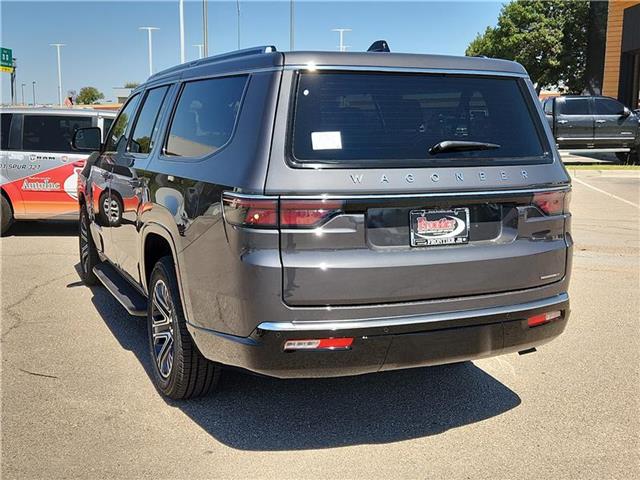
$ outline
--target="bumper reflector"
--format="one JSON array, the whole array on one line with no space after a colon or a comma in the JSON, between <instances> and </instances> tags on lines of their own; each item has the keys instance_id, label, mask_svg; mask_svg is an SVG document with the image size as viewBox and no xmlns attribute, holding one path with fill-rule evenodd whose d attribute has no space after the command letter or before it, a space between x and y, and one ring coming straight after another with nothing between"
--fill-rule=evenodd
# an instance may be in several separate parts
<instances>
[{"instance_id":1,"label":"bumper reflector","mask_svg":"<svg viewBox=\"0 0 640 480\"><path fill-rule=\"evenodd\" d=\"M533 327L548 323L553 320L561 317L562 313L561 311L552 311L533 316L528 318L527 321L529 327Z\"/></svg>"},{"instance_id":2,"label":"bumper reflector","mask_svg":"<svg viewBox=\"0 0 640 480\"><path fill-rule=\"evenodd\" d=\"M325 339L314 339L292 340L285 341L284 348L285 351L302 350L342 350L349 349L353 342L353 338L329 338Z\"/></svg>"}]
</instances>

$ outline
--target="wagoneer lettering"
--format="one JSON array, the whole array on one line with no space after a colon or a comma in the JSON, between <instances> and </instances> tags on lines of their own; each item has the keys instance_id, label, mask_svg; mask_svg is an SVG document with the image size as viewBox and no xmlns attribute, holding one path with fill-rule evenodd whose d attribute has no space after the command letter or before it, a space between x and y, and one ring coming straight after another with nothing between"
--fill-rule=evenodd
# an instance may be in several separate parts
<instances>
[{"instance_id":1,"label":"wagoneer lettering","mask_svg":"<svg viewBox=\"0 0 640 480\"><path fill-rule=\"evenodd\" d=\"M104 145L98 145L95 129L79 129L74 143L79 149L99 151L79 174L80 231L79 248L82 277L88 285L100 281L131 314L146 317L151 371L155 387L171 398L182 399L205 394L216 384L223 364L281 378L341 376L470 360L538 347L561 334L568 320L572 244L569 207L570 178L562 165L528 75L518 63L482 58L376 53L278 52L272 47L260 47L194 61L156 74L136 89L119 114Z\"/></svg>"}]
</instances>

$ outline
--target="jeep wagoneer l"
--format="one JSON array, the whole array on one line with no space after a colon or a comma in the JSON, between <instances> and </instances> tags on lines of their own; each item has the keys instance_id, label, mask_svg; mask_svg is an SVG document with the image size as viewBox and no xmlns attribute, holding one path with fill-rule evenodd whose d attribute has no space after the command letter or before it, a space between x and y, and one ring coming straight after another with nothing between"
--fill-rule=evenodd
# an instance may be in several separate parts
<instances>
[{"instance_id":1,"label":"jeep wagoneer l","mask_svg":"<svg viewBox=\"0 0 640 480\"><path fill-rule=\"evenodd\" d=\"M553 138L526 72L518 63L494 59L371 52L361 53L281 52L266 46L190 62L156 74L132 93L101 146L95 129L78 130L74 141L77 149L101 149L79 180L81 267L85 282L101 281L132 315L146 316L154 383L162 393L176 399L205 394L215 383L223 364L277 377L317 377L349 375L455 362L533 349L563 332L569 313L568 289L572 246L569 210L570 179L560 161Z\"/></svg>"}]
</instances>

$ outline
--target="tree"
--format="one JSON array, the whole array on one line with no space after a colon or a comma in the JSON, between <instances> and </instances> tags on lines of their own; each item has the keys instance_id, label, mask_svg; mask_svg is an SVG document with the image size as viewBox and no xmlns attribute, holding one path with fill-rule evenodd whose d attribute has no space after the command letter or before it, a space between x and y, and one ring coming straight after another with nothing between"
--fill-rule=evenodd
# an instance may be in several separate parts
<instances>
[{"instance_id":1,"label":"tree","mask_svg":"<svg viewBox=\"0 0 640 480\"><path fill-rule=\"evenodd\" d=\"M127 82L124 84L124 88L129 88L133 89L139 86L139 82Z\"/></svg>"},{"instance_id":2,"label":"tree","mask_svg":"<svg viewBox=\"0 0 640 480\"><path fill-rule=\"evenodd\" d=\"M589 19L589 2L584 0L571 1L559 0L517 0L504 6L499 15L497 26L489 27L472 41L465 52L470 56L484 56L514 60L522 64L527 70L538 91L545 87L563 85L571 92L580 93L585 86L588 17Z\"/></svg>"},{"instance_id":3,"label":"tree","mask_svg":"<svg viewBox=\"0 0 640 480\"><path fill-rule=\"evenodd\" d=\"M99 100L104 98L104 94L98 90L94 87L89 86L81 88L76 100L76 103L81 104L94 104Z\"/></svg>"}]
</instances>

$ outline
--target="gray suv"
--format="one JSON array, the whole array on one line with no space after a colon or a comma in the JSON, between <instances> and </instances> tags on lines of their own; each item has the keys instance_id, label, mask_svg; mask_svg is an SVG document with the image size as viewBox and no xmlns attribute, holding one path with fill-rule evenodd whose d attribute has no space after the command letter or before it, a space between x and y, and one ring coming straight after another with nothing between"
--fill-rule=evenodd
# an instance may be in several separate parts
<instances>
[{"instance_id":1,"label":"gray suv","mask_svg":"<svg viewBox=\"0 0 640 480\"><path fill-rule=\"evenodd\" d=\"M274 47L260 47L195 61L156 74L135 90L117 117L103 146L95 129L81 129L73 141L78 150L98 149L79 177L81 271L87 285L100 281L132 315L146 316L154 382L160 391L173 399L203 395L215 384L223 364L277 377L330 377L457 362L513 352L528 352L562 333L568 318L572 241L568 208L571 181L559 158L553 138L526 71L517 63L495 59L386 53L277 52Z\"/></svg>"}]
</instances>

